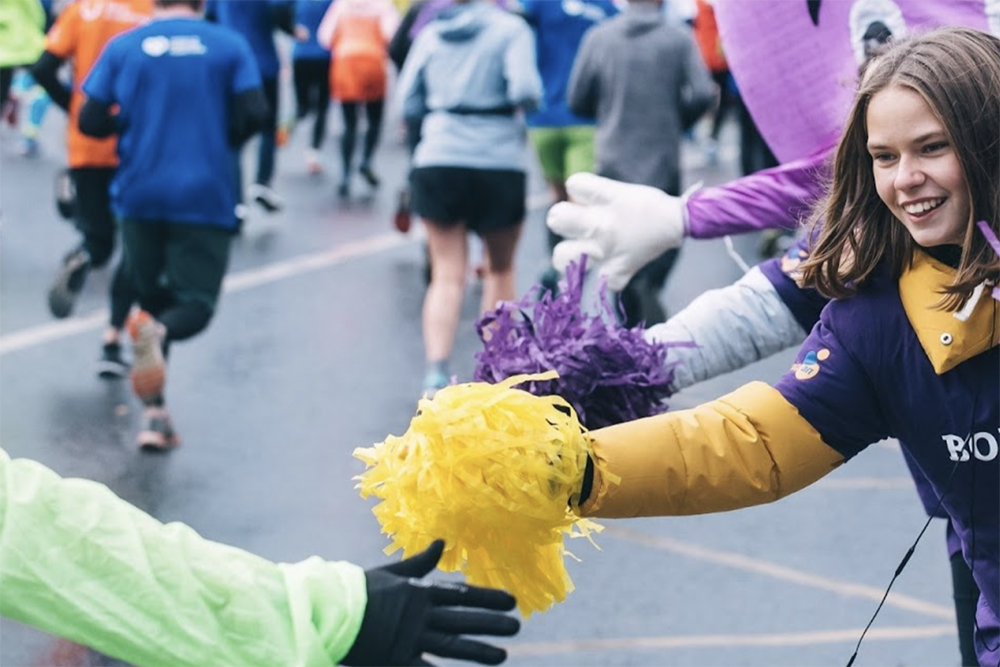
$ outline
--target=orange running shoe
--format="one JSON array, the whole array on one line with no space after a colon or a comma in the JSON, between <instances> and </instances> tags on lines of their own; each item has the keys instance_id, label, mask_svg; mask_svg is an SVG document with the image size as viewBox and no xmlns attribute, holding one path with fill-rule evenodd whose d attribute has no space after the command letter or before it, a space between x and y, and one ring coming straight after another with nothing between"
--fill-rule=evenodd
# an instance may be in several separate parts
<instances>
[{"instance_id":1,"label":"orange running shoe","mask_svg":"<svg viewBox=\"0 0 1000 667\"><path fill-rule=\"evenodd\" d=\"M145 402L162 396L166 377L166 366L162 349L161 325L146 311L136 310L129 316L127 327L133 342L133 362L131 372L132 387L136 395Z\"/></svg>"}]
</instances>

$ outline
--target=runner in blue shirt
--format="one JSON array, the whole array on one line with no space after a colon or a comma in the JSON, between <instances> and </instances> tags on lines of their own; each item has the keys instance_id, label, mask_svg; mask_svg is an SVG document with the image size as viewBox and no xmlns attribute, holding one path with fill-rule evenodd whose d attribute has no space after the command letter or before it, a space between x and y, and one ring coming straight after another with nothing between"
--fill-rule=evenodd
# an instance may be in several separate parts
<instances>
[{"instance_id":1,"label":"runner in blue shirt","mask_svg":"<svg viewBox=\"0 0 1000 667\"><path fill-rule=\"evenodd\" d=\"M271 187L275 169L276 141L280 100L278 81L280 69L280 61L274 39L275 27L292 34L290 0L244 1L228 1L208 0L205 4L205 18L234 30L246 39L258 66L269 110L265 124L261 129L258 146L257 167L255 180L248 190L249 197L268 212L275 212L283 208L283 200ZM240 203L242 201L242 170L238 152L233 155ZM244 210L241 206L239 212L241 219Z\"/></svg>"},{"instance_id":2,"label":"runner in blue shirt","mask_svg":"<svg viewBox=\"0 0 1000 667\"><path fill-rule=\"evenodd\" d=\"M611 0L521 0L520 11L535 31L537 65L544 86L544 99L541 107L526 117L531 142L537 154L542 171L556 202L567 201L565 181L573 173L595 171L594 139L595 120L574 114L567 105L567 89L574 62L584 35L590 28L620 11ZM551 266L541 277L542 288L555 292L559 273ZM550 252L562 238L549 231L548 240Z\"/></svg>"},{"instance_id":3,"label":"runner in blue shirt","mask_svg":"<svg viewBox=\"0 0 1000 667\"><path fill-rule=\"evenodd\" d=\"M133 388L145 404L144 425L138 437L140 446L158 448L174 447L178 442L164 405L165 357L170 342L189 338L206 328L213 315L228 262L231 237L238 227L234 209L238 197L231 174L231 153L262 127L268 112L260 77L247 42L232 30L200 20L201 0L157 0L152 22L111 40L83 83L86 98L78 124L83 133L100 137L118 133L119 166L111 186L114 213L120 218L127 271L139 295L140 310L131 315L127 324L134 341Z\"/></svg>"}]
</instances>

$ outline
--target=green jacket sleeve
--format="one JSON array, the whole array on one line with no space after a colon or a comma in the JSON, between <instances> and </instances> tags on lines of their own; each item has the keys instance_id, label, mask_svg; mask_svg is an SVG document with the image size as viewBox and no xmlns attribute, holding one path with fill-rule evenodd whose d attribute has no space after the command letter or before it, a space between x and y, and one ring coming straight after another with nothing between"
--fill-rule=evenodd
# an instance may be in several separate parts
<instances>
[{"instance_id":1,"label":"green jacket sleeve","mask_svg":"<svg viewBox=\"0 0 1000 667\"><path fill-rule=\"evenodd\" d=\"M0 4L0 67L24 66L33 64L41 54L44 48L45 12L39 0L3 0Z\"/></svg>"},{"instance_id":2,"label":"green jacket sleeve","mask_svg":"<svg viewBox=\"0 0 1000 667\"><path fill-rule=\"evenodd\" d=\"M94 648L113 657L141 666L166 665L280 665L284 667L336 664L347 654L359 631L366 602L364 569L346 562L329 562L315 557L296 564L276 564L235 548L206 540L185 524L161 523L113 494L107 487L91 481L61 478L39 463L22 459L13 460L0 448L0 614Z\"/></svg>"}]
</instances>

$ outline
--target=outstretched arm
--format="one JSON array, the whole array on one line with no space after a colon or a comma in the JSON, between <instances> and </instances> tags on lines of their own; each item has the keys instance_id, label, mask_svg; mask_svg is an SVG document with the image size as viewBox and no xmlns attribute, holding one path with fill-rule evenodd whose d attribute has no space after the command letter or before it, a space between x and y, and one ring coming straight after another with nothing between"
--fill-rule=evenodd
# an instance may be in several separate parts
<instances>
[{"instance_id":1,"label":"outstretched arm","mask_svg":"<svg viewBox=\"0 0 1000 667\"><path fill-rule=\"evenodd\" d=\"M813 205L822 195L828 175L828 151L821 151L815 155L754 173L727 184L701 189L691 194L686 203L686 236L704 239L775 228L795 229L809 213Z\"/></svg>"},{"instance_id":2,"label":"outstretched arm","mask_svg":"<svg viewBox=\"0 0 1000 667\"><path fill-rule=\"evenodd\" d=\"M584 484L580 512L587 516L625 517L692 514L724 511L778 500L816 481L868 445L892 434L882 403L880 389L871 378L872 363L871 331L857 326L860 310L832 301L800 349L795 364L774 386L755 381L721 398L691 409L668 413L592 431L594 467L592 485ZM843 330L839 336L833 329L838 322Z\"/></svg>"},{"instance_id":3,"label":"outstretched arm","mask_svg":"<svg viewBox=\"0 0 1000 667\"><path fill-rule=\"evenodd\" d=\"M612 289L620 290L639 269L666 250L680 246L685 236L709 238L776 227L795 228L822 193L826 176L826 153L759 172L724 185L698 190L689 196L675 197L648 186L622 183L587 173L574 174L567 181L568 201L552 205L546 223L556 233L568 239L557 246L553 254L553 265L562 270L582 254L602 263L601 274L606 276Z\"/></svg>"},{"instance_id":4,"label":"outstretched arm","mask_svg":"<svg viewBox=\"0 0 1000 667\"><path fill-rule=\"evenodd\" d=\"M356 565L313 558L293 565L278 565L241 550L204 539L184 524L163 524L114 495L107 487L87 480L61 478L37 462L21 459L12 460L0 449L0 614L90 646L111 656L138 665L334 665L346 655L360 629L366 601L364 570Z\"/></svg>"},{"instance_id":5,"label":"outstretched arm","mask_svg":"<svg viewBox=\"0 0 1000 667\"><path fill-rule=\"evenodd\" d=\"M822 478L845 460L843 456L824 442L817 431L773 387L755 381L724 397L698 407L619 424L591 432L596 469L591 490L580 504L581 515L615 518L688 515L725 511L776 501ZM621 483L608 481L617 475Z\"/></svg>"},{"instance_id":6,"label":"outstretched arm","mask_svg":"<svg viewBox=\"0 0 1000 667\"><path fill-rule=\"evenodd\" d=\"M314 556L297 564L276 564L238 549L206 540L184 524L163 524L114 495L107 487L87 480L63 479L37 462L11 459L0 450L0 614L60 635L135 665L273 665L308 666L344 664L361 666L425 664L422 653L497 665L507 657L503 649L464 635L512 636L519 630L519 620L507 614L517 601L504 591L448 582L438 583L421 580L435 569L445 547L440 539L420 554L396 563L367 570L347 562L329 562Z\"/></svg>"}]
</instances>

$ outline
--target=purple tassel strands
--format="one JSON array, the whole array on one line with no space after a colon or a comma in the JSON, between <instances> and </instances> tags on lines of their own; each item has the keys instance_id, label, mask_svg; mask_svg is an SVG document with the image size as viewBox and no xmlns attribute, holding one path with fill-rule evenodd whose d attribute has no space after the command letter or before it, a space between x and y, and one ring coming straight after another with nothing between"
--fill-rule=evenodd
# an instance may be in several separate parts
<instances>
[{"instance_id":1,"label":"purple tassel strands","mask_svg":"<svg viewBox=\"0 0 1000 667\"><path fill-rule=\"evenodd\" d=\"M586 269L584 261L570 266L556 297L546 291L540 300L533 299L534 290L518 302L501 304L495 311L486 314L475 323L484 347L476 356L478 363L474 373L475 380L495 383L513 375L556 370L560 376L557 380L524 383L521 388L535 395L559 395L574 407L582 424L593 429L665 412L673 370L667 359L669 344L646 342L641 327L627 329L618 323L615 304L603 280L600 284L596 315L587 314L582 306Z\"/></svg>"}]
</instances>

